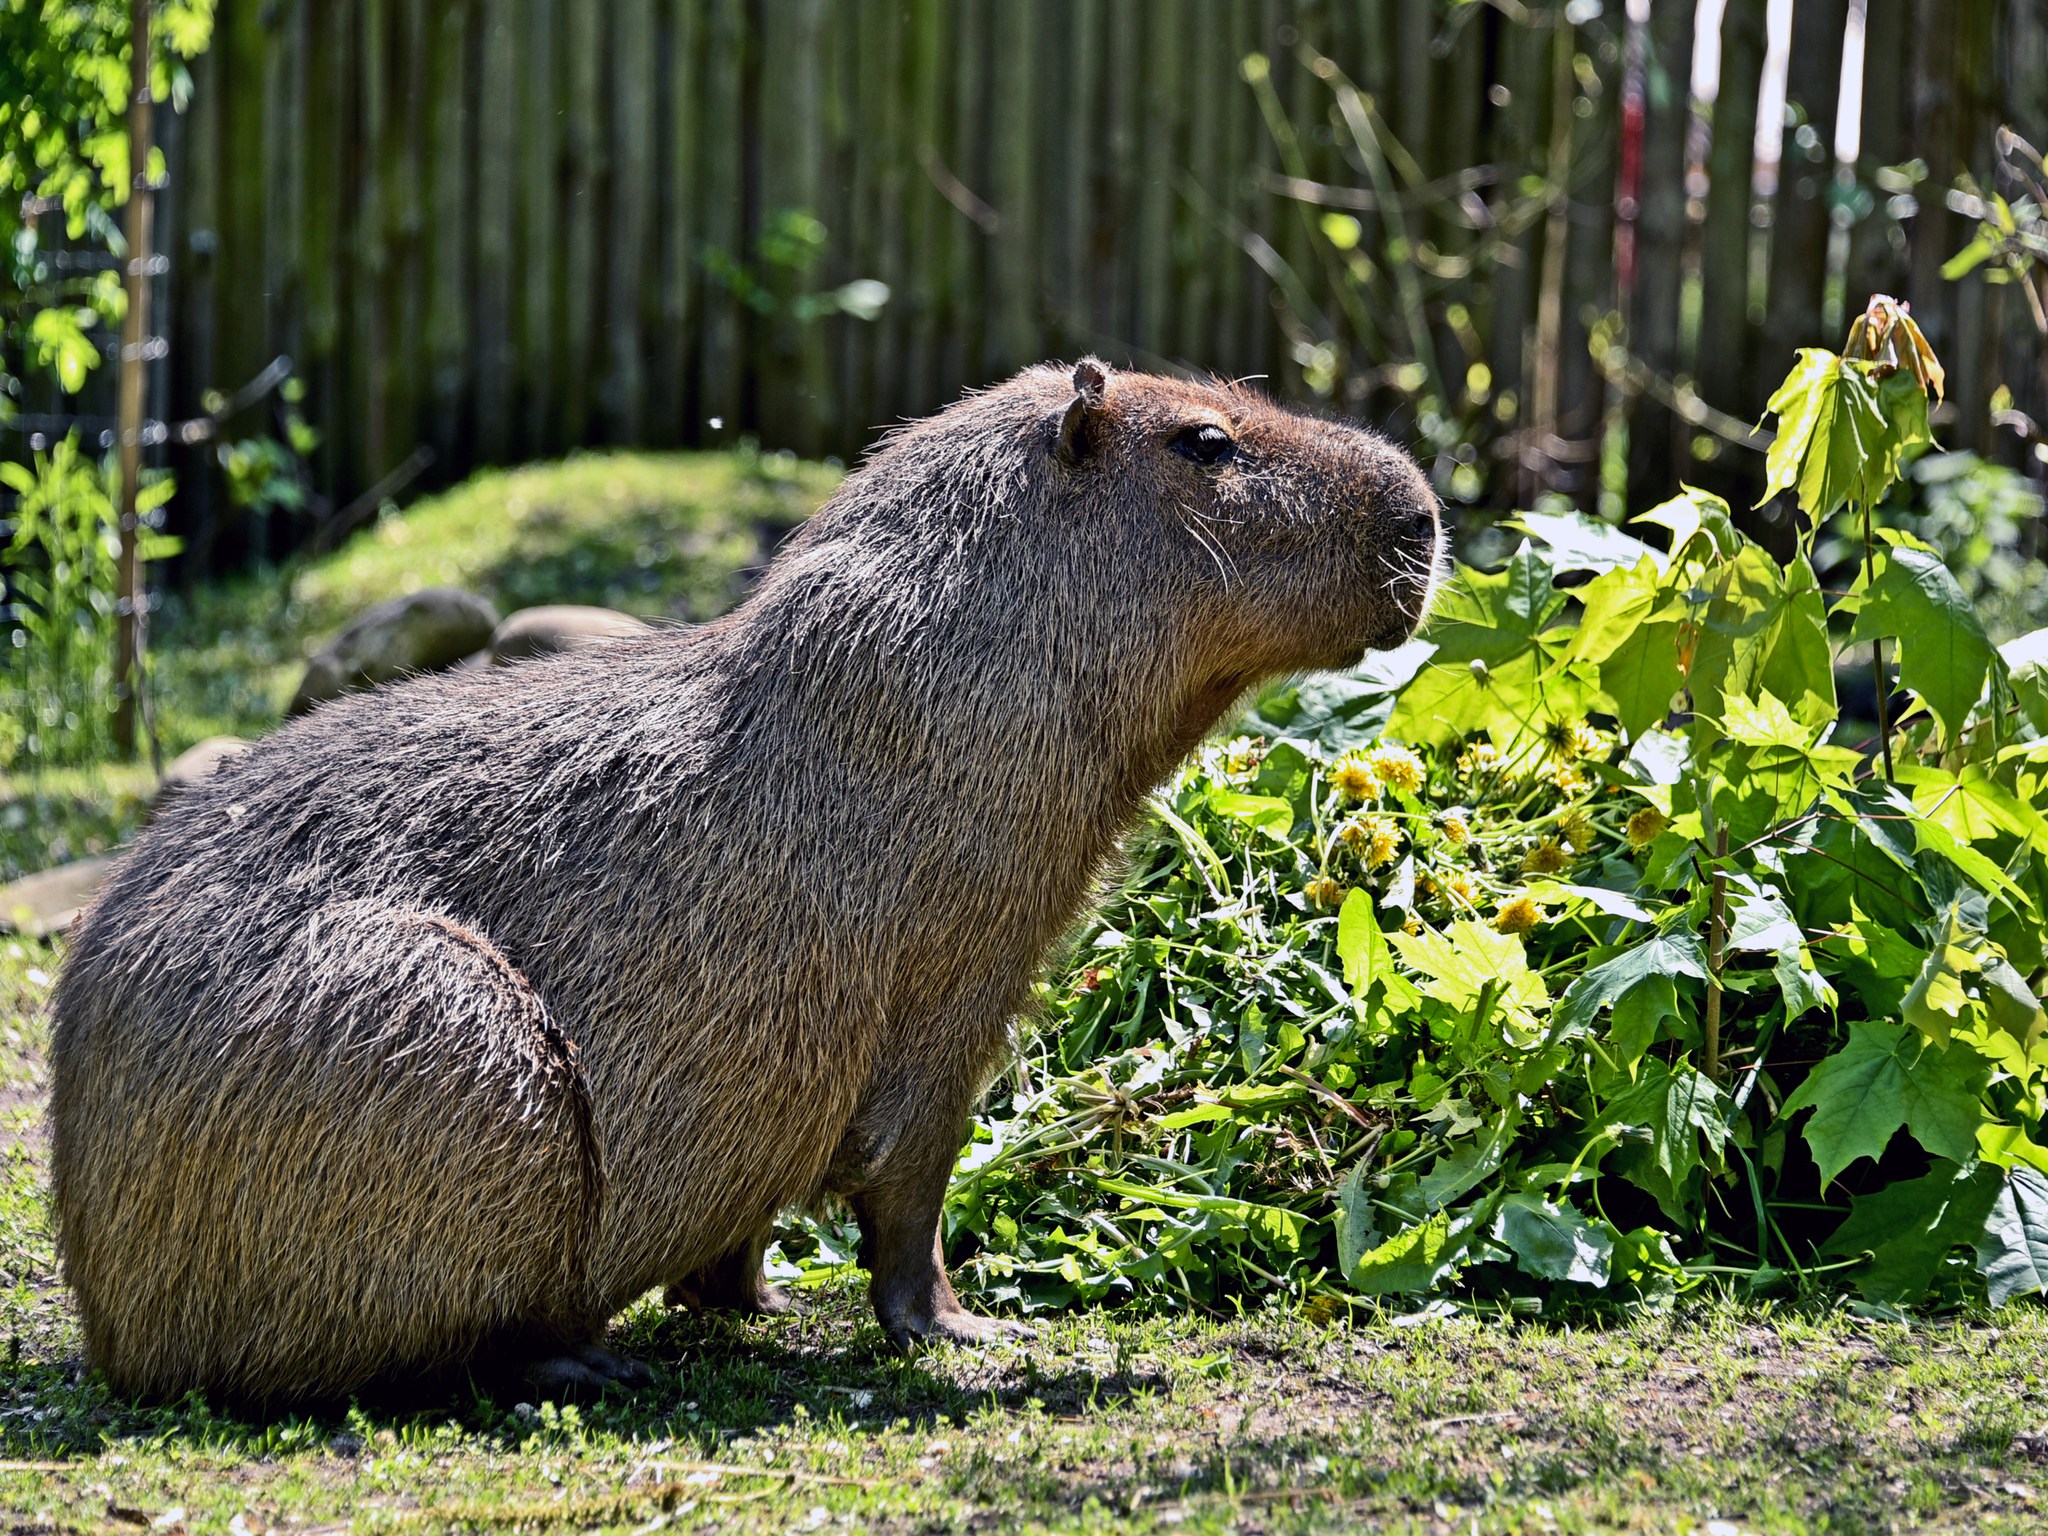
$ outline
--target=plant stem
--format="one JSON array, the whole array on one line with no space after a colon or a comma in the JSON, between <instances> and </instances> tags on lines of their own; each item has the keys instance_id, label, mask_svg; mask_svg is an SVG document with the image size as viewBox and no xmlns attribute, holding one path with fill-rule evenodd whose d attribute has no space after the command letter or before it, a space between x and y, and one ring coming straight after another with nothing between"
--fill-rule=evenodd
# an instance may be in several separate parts
<instances>
[{"instance_id":1,"label":"plant stem","mask_svg":"<svg viewBox=\"0 0 2048 1536\"><path fill-rule=\"evenodd\" d=\"M1883 647L1881 638L1874 637L1872 641L1874 694L1884 775L1887 783L1895 781L1891 746ZM1875 583L1874 562L1870 518L1870 503L1867 499L1862 502L1862 530L1865 559L1865 575L1866 591Z\"/></svg>"},{"instance_id":2,"label":"plant stem","mask_svg":"<svg viewBox=\"0 0 2048 1536\"><path fill-rule=\"evenodd\" d=\"M1708 970L1706 1008L1704 1022L1704 1070L1710 1080L1719 1083L1721 1076L1720 1041L1722 1002L1721 978L1725 928L1726 874L1719 861L1726 859L1728 842L1727 830L1725 824L1716 830L1716 864L1711 883L1707 966Z\"/></svg>"}]
</instances>

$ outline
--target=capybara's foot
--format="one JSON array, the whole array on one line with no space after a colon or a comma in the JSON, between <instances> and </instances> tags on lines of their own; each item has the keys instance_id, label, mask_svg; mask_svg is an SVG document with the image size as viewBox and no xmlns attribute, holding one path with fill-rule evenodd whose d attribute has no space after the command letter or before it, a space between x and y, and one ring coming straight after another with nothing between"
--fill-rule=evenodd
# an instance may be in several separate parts
<instances>
[{"instance_id":1,"label":"capybara's foot","mask_svg":"<svg viewBox=\"0 0 2048 1536\"><path fill-rule=\"evenodd\" d=\"M981 1345L1032 1340L1038 1336L1036 1330L1023 1322L977 1315L956 1306L927 1315L913 1311L880 1319L894 1345L906 1352L914 1351L920 1344L942 1341L973 1345Z\"/></svg>"},{"instance_id":2,"label":"capybara's foot","mask_svg":"<svg viewBox=\"0 0 2048 1536\"><path fill-rule=\"evenodd\" d=\"M693 1276L691 1281L676 1282L667 1287L663 1294L664 1306L695 1311L729 1311L745 1317L804 1316L808 1310L805 1304L784 1286L769 1283L763 1278L745 1291L722 1291L697 1285Z\"/></svg>"},{"instance_id":3,"label":"capybara's foot","mask_svg":"<svg viewBox=\"0 0 2048 1536\"><path fill-rule=\"evenodd\" d=\"M763 1270L763 1258L770 1234L765 1228L665 1289L663 1299L666 1306L701 1311L729 1311L745 1316L801 1315L804 1309L786 1288L768 1283Z\"/></svg>"},{"instance_id":4,"label":"capybara's foot","mask_svg":"<svg viewBox=\"0 0 2048 1536\"><path fill-rule=\"evenodd\" d=\"M586 1402L595 1400L610 1386L634 1391L654 1384L654 1373L644 1364L594 1343L577 1347L561 1355L534 1362L522 1372L523 1381L545 1397L563 1401Z\"/></svg>"}]
</instances>

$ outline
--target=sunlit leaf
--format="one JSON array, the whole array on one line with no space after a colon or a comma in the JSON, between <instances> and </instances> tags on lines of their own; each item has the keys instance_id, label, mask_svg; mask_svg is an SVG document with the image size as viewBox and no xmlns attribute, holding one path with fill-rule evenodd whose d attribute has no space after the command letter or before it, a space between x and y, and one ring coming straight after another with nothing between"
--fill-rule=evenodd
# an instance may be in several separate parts
<instances>
[{"instance_id":1,"label":"sunlit leaf","mask_svg":"<svg viewBox=\"0 0 2048 1536\"><path fill-rule=\"evenodd\" d=\"M1851 1021L1847 1044L1817 1065L1783 1105L1785 1118L1812 1109L1804 1134L1824 1179L1831 1181L1851 1162L1863 1157L1878 1159L1898 1129L1907 1127L1926 1150L1961 1164L1973 1155L1977 1123L1984 1117L1978 1096L1988 1071L1983 1060L1965 1049L1943 1050L1907 1027L1871 1020Z\"/></svg>"},{"instance_id":2,"label":"sunlit leaf","mask_svg":"<svg viewBox=\"0 0 2048 1536\"><path fill-rule=\"evenodd\" d=\"M1995 654L1977 613L1941 559L1931 552L1902 545L1878 553L1875 577L1863 594L1849 638L1852 643L1883 637L1897 639L1900 680L1924 700L1952 741L1981 695Z\"/></svg>"}]
</instances>

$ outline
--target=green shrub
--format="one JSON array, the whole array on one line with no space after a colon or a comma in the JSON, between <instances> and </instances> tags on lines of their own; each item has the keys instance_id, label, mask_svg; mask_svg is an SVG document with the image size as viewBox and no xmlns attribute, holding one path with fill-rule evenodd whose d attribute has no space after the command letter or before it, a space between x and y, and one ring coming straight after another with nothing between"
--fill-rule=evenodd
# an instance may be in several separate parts
<instances>
[{"instance_id":1,"label":"green shrub","mask_svg":"<svg viewBox=\"0 0 2048 1536\"><path fill-rule=\"evenodd\" d=\"M6 602L0 620L0 767L66 765L95 760L112 752L118 538L115 521L117 473L112 461L97 463L80 452L74 435L68 435L28 465L0 462L0 483L16 496L5 545ZM147 518L169 498L171 481L159 476L138 497L139 512ZM142 542L145 559L170 553L174 543L145 529Z\"/></svg>"},{"instance_id":2,"label":"green shrub","mask_svg":"<svg viewBox=\"0 0 2048 1536\"><path fill-rule=\"evenodd\" d=\"M1531 538L1498 571L1458 570L1420 640L1355 672L1267 694L1233 743L1206 747L1161 796L1128 877L1056 975L1020 1068L980 1120L949 1200L948 1243L967 1286L1028 1308L1129 1297L1221 1307L1286 1292L1328 1309L1352 1296L1462 1294L1533 1311L1575 1298L1651 1301L1720 1273L1755 1287L1833 1274L1879 1306L2040 1291L2048 1281L2048 1048L2038 996L2048 902L2048 688L1999 653L1941 558L1897 529L1870 536L1856 587L1830 609L1810 564L1815 530L1840 508L1867 514L1920 442L1938 369L1896 312L1873 311L1849 358L1809 351L1772 405L1782 419L1770 469L1808 516L1799 554L1783 566L1737 531L1723 502L1693 491L1638 518L1669 535L1663 550L1577 517L1525 517ZM1912 701L1883 744L1838 740L1830 619L1855 645L1886 643Z\"/></svg>"}]
</instances>

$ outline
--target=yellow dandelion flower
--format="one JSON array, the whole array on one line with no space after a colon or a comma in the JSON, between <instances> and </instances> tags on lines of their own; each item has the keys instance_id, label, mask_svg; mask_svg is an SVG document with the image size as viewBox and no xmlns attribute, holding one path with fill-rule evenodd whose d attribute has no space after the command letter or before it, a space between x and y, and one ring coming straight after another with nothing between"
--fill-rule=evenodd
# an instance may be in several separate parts
<instances>
[{"instance_id":1,"label":"yellow dandelion flower","mask_svg":"<svg viewBox=\"0 0 2048 1536\"><path fill-rule=\"evenodd\" d=\"M1580 757L1605 757L1611 744L1608 735L1583 720L1573 726L1571 743L1573 751Z\"/></svg>"},{"instance_id":2,"label":"yellow dandelion flower","mask_svg":"<svg viewBox=\"0 0 2048 1536\"><path fill-rule=\"evenodd\" d=\"M1454 846L1463 847L1471 838L1471 829L1465 813L1460 809L1454 809L1444 813L1440 822L1440 828L1446 840Z\"/></svg>"},{"instance_id":3,"label":"yellow dandelion flower","mask_svg":"<svg viewBox=\"0 0 2048 1536\"><path fill-rule=\"evenodd\" d=\"M1552 778L1557 789L1566 796L1574 796L1583 792L1589 787L1590 780L1580 766L1573 762L1559 762L1553 769Z\"/></svg>"},{"instance_id":4,"label":"yellow dandelion flower","mask_svg":"<svg viewBox=\"0 0 2048 1536\"><path fill-rule=\"evenodd\" d=\"M1418 918L1411 916L1403 924L1403 931L1410 936L1419 936L1423 931L1423 926Z\"/></svg>"},{"instance_id":5,"label":"yellow dandelion flower","mask_svg":"<svg viewBox=\"0 0 2048 1536\"><path fill-rule=\"evenodd\" d=\"M1456 764L1456 770L1460 776L1468 779L1493 772L1500 766L1501 759L1498 750L1489 742L1482 741L1475 744L1460 754Z\"/></svg>"},{"instance_id":6,"label":"yellow dandelion flower","mask_svg":"<svg viewBox=\"0 0 2048 1536\"><path fill-rule=\"evenodd\" d=\"M1426 898L1436 896L1439 892L1438 882L1431 876L1425 874L1417 878L1415 888L1418 895Z\"/></svg>"},{"instance_id":7,"label":"yellow dandelion flower","mask_svg":"<svg viewBox=\"0 0 2048 1536\"><path fill-rule=\"evenodd\" d=\"M1401 839L1398 829L1390 819L1383 817L1368 817L1366 821L1367 838L1363 853L1364 861L1369 868L1375 868L1392 861L1400 851Z\"/></svg>"},{"instance_id":8,"label":"yellow dandelion flower","mask_svg":"<svg viewBox=\"0 0 2048 1536\"><path fill-rule=\"evenodd\" d=\"M1372 749L1367 758L1368 765L1380 782L1402 792L1412 794L1419 791L1424 781L1424 766L1420 758L1410 749L1397 743L1383 743Z\"/></svg>"},{"instance_id":9,"label":"yellow dandelion flower","mask_svg":"<svg viewBox=\"0 0 2048 1536\"><path fill-rule=\"evenodd\" d=\"M1494 918L1494 926L1502 933L1520 933L1535 928L1543 919L1544 913L1535 901L1523 893L1501 903Z\"/></svg>"},{"instance_id":10,"label":"yellow dandelion flower","mask_svg":"<svg viewBox=\"0 0 2048 1536\"><path fill-rule=\"evenodd\" d=\"M1339 840L1354 850L1362 849L1370 839L1371 831L1366 818L1353 818L1339 826L1336 834Z\"/></svg>"},{"instance_id":11,"label":"yellow dandelion flower","mask_svg":"<svg viewBox=\"0 0 2048 1536\"><path fill-rule=\"evenodd\" d=\"M1460 869L1447 874L1442 881L1443 892L1458 905L1468 909L1476 908L1477 902L1477 889L1471 877Z\"/></svg>"},{"instance_id":12,"label":"yellow dandelion flower","mask_svg":"<svg viewBox=\"0 0 2048 1536\"><path fill-rule=\"evenodd\" d=\"M1347 894L1344 886L1330 876L1324 875L1311 880L1303 890L1313 905L1327 908L1339 905Z\"/></svg>"},{"instance_id":13,"label":"yellow dandelion flower","mask_svg":"<svg viewBox=\"0 0 2048 1536\"><path fill-rule=\"evenodd\" d=\"M1595 829L1591 817L1583 811L1574 811L1561 821L1559 831L1563 842L1575 853L1585 853L1592 844Z\"/></svg>"},{"instance_id":14,"label":"yellow dandelion flower","mask_svg":"<svg viewBox=\"0 0 2048 1536\"><path fill-rule=\"evenodd\" d=\"M1363 801L1376 798L1380 791L1380 781L1366 761L1353 757L1347 757L1338 761L1329 772L1330 780L1345 798L1352 801Z\"/></svg>"},{"instance_id":15,"label":"yellow dandelion flower","mask_svg":"<svg viewBox=\"0 0 2048 1536\"><path fill-rule=\"evenodd\" d=\"M1567 868L1570 862L1570 856L1562 844L1555 838L1545 838L1529 849L1524 857L1522 867L1525 872L1540 875L1556 874Z\"/></svg>"},{"instance_id":16,"label":"yellow dandelion flower","mask_svg":"<svg viewBox=\"0 0 2048 1536\"><path fill-rule=\"evenodd\" d=\"M1631 816L1625 827L1625 836L1631 847L1641 848L1654 841L1669 824L1669 818L1654 806L1645 806Z\"/></svg>"}]
</instances>

